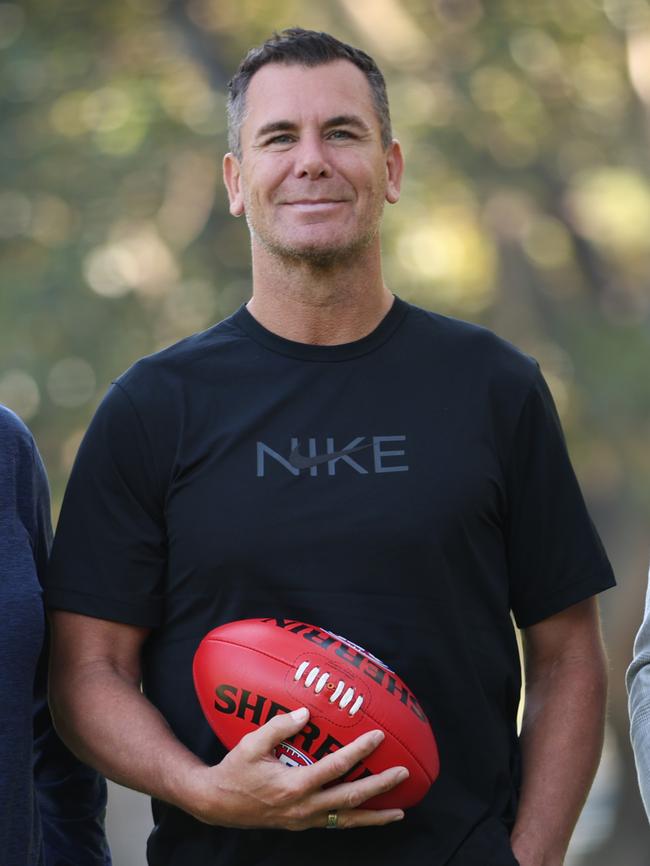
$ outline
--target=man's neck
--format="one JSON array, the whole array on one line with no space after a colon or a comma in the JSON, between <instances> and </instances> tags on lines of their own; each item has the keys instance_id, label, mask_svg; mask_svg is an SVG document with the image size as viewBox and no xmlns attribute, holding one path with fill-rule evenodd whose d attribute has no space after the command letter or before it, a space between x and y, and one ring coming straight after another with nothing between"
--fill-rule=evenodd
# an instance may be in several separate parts
<instances>
[{"instance_id":1,"label":"man's neck","mask_svg":"<svg viewBox=\"0 0 650 866\"><path fill-rule=\"evenodd\" d=\"M383 282L380 255L371 250L362 252L353 260L326 268L314 266L305 262L288 262L254 246L253 253L253 296L247 305L249 311L259 323L272 332L292 341L318 345L334 345L351 342L362 338L374 330L392 306L394 298Z\"/></svg>"}]
</instances>

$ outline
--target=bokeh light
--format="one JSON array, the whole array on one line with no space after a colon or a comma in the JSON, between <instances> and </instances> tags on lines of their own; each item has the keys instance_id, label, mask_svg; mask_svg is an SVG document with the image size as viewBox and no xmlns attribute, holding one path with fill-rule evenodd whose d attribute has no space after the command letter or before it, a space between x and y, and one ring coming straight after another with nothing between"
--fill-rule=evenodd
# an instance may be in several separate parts
<instances>
[{"instance_id":1,"label":"bokeh light","mask_svg":"<svg viewBox=\"0 0 650 866\"><path fill-rule=\"evenodd\" d=\"M93 369L87 361L81 358L68 357L57 361L50 370L47 379L47 391L53 403L64 408L74 408L84 405L95 395L96 379Z\"/></svg>"},{"instance_id":2,"label":"bokeh light","mask_svg":"<svg viewBox=\"0 0 650 866\"><path fill-rule=\"evenodd\" d=\"M29 421L35 417L38 412L41 400L39 387L34 377L24 370L16 369L11 369L0 375L0 402L10 408L25 421Z\"/></svg>"}]
</instances>

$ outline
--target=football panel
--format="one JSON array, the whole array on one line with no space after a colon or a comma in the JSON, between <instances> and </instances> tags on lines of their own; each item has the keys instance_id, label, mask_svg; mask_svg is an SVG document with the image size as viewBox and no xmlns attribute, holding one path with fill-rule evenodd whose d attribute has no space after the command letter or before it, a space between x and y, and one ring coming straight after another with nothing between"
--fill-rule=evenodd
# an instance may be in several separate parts
<instances>
[{"instance_id":1,"label":"football panel","mask_svg":"<svg viewBox=\"0 0 650 866\"><path fill-rule=\"evenodd\" d=\"M409 778L390 791L373 798L363 804L362 808L378 809L395 808L409 808L420 802L430 789L432 781L410 751L404 748L402 744L387 734L386 738L374 753L369 756L365 762L369 771L376 774L388 767L403 766L409 770Z\"/></svg>"},{"instance_id":2,"label":"football panel","mask_svg":"<svg viewBox=\"0 0 650 866\"><path fill-rule=\"evenodd\" d=\"M284 687L286 664L256 651L213 640L202 642L195 655L193 669L195 688L203 712L212 729L227 748L232 749L246 733L252 732L278 714L298 708L297 702L291 703Z\"/></svg>"}]
</instances>

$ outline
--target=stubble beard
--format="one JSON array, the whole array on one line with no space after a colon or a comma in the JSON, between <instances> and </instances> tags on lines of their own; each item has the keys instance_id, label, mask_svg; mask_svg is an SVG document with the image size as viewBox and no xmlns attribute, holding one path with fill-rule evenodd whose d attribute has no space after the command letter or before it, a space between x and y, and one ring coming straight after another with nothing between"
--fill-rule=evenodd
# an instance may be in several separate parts
<instances>
[{"instance_id":1,"label":"stubble beard","mask_svg":"<svg viewBox=\"0 0 650 866\"><path fill-rule=\"evenodd\" d=\"M383 212L383 204L368 220L368 229L346 243L331 246L317 245L294 246L290 244L283 243L270 232L261 230L252 223L247 209L245 213L251 239L255 241L287 268L305 267L321 273L335 270L352 264L365 250L369 248L378 236Z\"/></svg>"},{"instance_id":2,"label":"stubble beard","mask_svg":"<svg viewBox=\"0 0 650 866\"><path fill-rule=\"evenodd\" d=\"M319 245L296 247L280 243L274 239L262 236L251 227L251 235L273 256L284 264L292 267L305 266L318 271L325 271L334 270L352 263L364 251L373 244L378 232L378 226L345 245L327 247Z\"/></svg>"}]
</instances>

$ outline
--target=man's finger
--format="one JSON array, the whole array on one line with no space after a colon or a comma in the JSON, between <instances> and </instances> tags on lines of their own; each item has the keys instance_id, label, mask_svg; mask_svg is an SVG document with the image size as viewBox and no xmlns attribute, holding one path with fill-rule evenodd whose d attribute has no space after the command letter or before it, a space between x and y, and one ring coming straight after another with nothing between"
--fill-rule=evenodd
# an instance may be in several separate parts
<instances>
[{"instance_id":1,"label":"man's finger","mask_svg":"<svg viewBox=\"0 0 650 866\"><path fill-rule=\"evenodd\" d=\"M300 768L305 777L304 780L307 787L311 789L320 788L329 783L338 779L350 770L358 763L374 751L383 740L385 735L381 730L375 730L363 734L351 743L332 753L327 755L307 768Z\"/></svg>"},{"instance_id":2,"label":"man's finger","mask_svg":"<svg viewBox=\"0 0 650 866\"><path fill-rule=\"evenodd\" d=\"M325 789L314 794L310 799L310 807L320 812L324 811L357 809L370 799L391 790L408 778L409 774L405 767L395 767L386 770L382 773L352 782L345 782Z\"/></svg>"},{"instance_id":3,"label":"man's finger","mask_svg":"<svg viewBox=\"0 0 650 866\"><path fill-rule=\"evenodd\" d=\"M340 830L349 829L356 827L371 826L379 826L404 819L404 812L398 809L384 810L356 810L351 811L338 811L337 816L336 833ZM325 828L328 823L328 812L323 813L319 813L314 827Z\"/></svg>"},{"instance_id":4,"label":"man's finger","mask_svg":"<svg viewBox=\"0 0 650 866\"><path fill-rule=\"evenodd\" d=\"M279 714L255 731L248 734L242 739L241 744L254 755L265 756L270 752L281 742L299 732L309 718L309 710L304 707L285 714Z\"/></svg>"}]
</instances>

